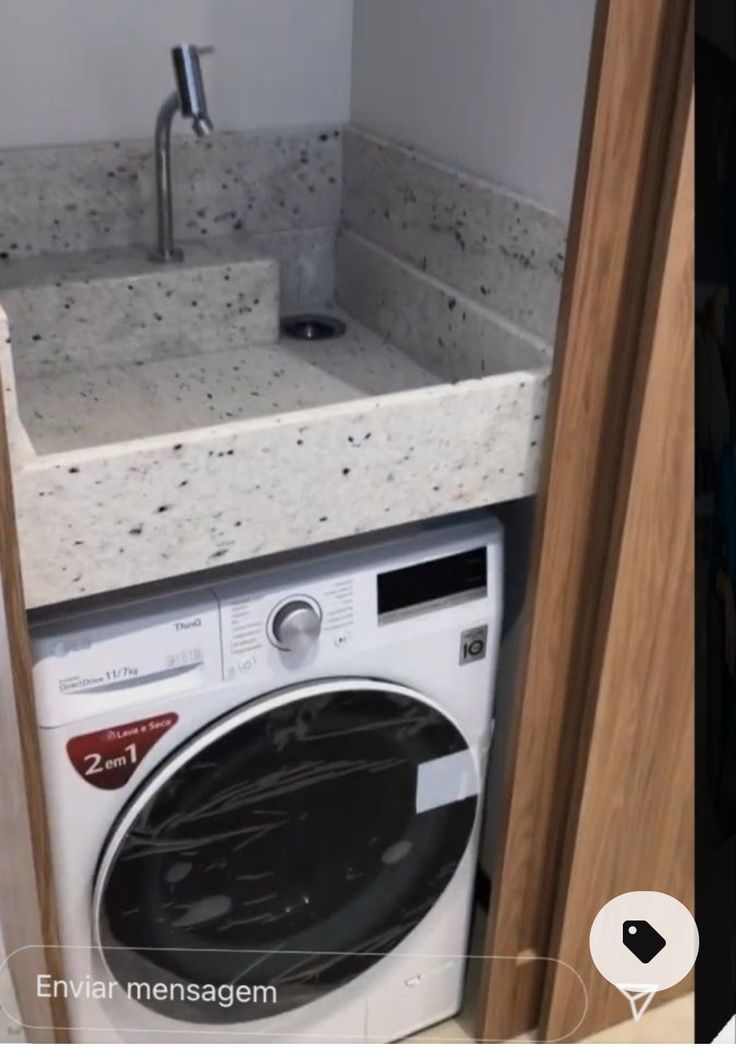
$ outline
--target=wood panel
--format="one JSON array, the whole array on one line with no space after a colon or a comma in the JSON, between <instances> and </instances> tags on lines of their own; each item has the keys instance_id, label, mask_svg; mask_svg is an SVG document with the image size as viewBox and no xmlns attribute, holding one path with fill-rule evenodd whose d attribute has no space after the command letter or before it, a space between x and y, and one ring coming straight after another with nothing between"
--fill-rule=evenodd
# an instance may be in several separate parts
<instances>
[{"instance_id":1,"label":"wood panel","mask_svg":"<svg viewBox=\"0 0 736 1052\"><path fill-rule=\"evenodd\" d=\"M0 924L7 954L26 946L36 947L11 957L10 970L15 982L21 1019L35 1024L25 1030L29 1041L49 1042L60 1036L67 1020L62 1005L49 1001L39 1001L35 996L37 974L47 972L60 976L50 856L34 709L30 649L20 569L10 467L3 405L0 397L0 845Z\"/></svg>"},{"instance_id":2,"label":"wood panel","mask_svg":"<svg viewBox=\"0 0 736 1052\"><path fill-rule=\"evenodd\" d=\"M559 869L580 741L579 732L607 558L650 268L655 244L688 12L688 0L600 0L597 10L555 354L555 364L538 512L524 664L521 671L516 709L516 744L508 776L502 852L495 869L486 954L515 960L489 963L478 1034L489 1040L506 1039L537 1026L546 969L528 962L547 955L558 892Z\"/></svg>"},{"instance_id":3,"label":"wood panel","mask_svg":"<svg viewBox=\"0 0 736 1052\"><path fill-rule=\"evenodd\" d=\"M574 967L586 983L591 1004L579 1036L599 1030L627 1017L630 1011L620 994L595 971L588 948L588 932L597 912L610 899L629 890L657 890L673 895L692 909L694 896L694 588L693 437L694 199L692 82L688 41L680 105L673 122L671 179L663 185L660 237L655 254L626 439L611 548L600 605L607 614L598 623L587 698L581 762L578 766L550 953ZM561 969L549 969L540 1034L552 1038L570 1031L580 1014L580 996ZM692 986L692 976L668 995L680 994Z\"/></svg>"}]
</instances>

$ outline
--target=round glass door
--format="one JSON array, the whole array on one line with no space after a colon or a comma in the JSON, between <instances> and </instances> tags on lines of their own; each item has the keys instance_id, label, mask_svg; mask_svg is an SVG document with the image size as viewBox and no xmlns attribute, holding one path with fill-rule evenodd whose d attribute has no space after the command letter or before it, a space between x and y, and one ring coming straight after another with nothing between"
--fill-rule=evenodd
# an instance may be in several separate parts
<instances>
[{"instance_id":1,"label":"round glass door","mask_svg":"<svg viewBox=\"0 0 736 1052\"><path fill-rule=\"evenodd\" d=\"M397 947L430 911L448 885L466 849L474 825L479 787L467 744L457 727L427 699L403 688L367 680L339 680L299 687L249 704L204 729L165 761L132 799L112 831L98 869L94 900L97 937L110 973L129 994L158 1013L181 1021L222 1024L255 1020L297 1008L350 981ZM445 773L464 763L472 772L462 794L440 791ZM223 996L203 1000L203 987L251 989L251 998Z\"/></svg>"}]
</instances>

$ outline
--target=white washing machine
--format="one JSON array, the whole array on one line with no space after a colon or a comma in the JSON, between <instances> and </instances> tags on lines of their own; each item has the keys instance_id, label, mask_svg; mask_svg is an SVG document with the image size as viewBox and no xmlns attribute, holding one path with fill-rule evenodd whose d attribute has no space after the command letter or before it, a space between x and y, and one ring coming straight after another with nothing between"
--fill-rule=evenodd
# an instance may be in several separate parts
<instances>
[{"instance_id":1,"label":"white washing machine","mask_svg":"<svg viewBox=\"0 0 736 1052\"><path fill-rule=\"evenodd\" d=\"M502 532L496 520L481 514L456 525L427 526L403 537L177 594L94 610L33 626L34 673L66 984L55 991L65 997L75 1040L394 1040L455 1014L461 1002L475 871L484 770L492 732L492 690L501 619Z\"/></svg>"}]
</instances>

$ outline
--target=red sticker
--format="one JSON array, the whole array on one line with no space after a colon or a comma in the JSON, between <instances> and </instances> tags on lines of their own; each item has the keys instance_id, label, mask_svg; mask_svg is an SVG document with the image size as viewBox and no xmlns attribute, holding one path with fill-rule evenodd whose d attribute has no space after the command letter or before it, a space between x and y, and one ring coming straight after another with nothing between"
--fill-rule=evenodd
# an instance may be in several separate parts
<instances>
[{"instance_id":1,"label":"red sticker","mask_svg":"<svg viewBox=\"0 0 736 1052\"><path fill-rule=\"evenodd\" d=\"M100 789L113 790L124 786L130 779L140 763L159 739L179 720L176 714L170 713L164 715L106 729L71 739L67 744L68 755L77 772L90 784Z\"/></svg>"}]
</instances>

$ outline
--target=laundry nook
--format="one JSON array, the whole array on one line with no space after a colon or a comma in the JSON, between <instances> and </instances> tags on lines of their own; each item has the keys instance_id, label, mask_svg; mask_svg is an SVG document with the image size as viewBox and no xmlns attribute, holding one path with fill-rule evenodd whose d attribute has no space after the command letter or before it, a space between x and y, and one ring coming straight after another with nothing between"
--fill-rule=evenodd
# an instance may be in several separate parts
<instances>
[{"instance_id":1,"label":"laundry nook","mask_svg":"<svg viewBox=\"0 0 736 1052\"><path fill-rule=\"evenodd\" d=\"M169 86L148 141L128 140L21 148L2 152L1 366L26 601L32 611L32 651L42 765L45 771L65 982L115 982L114 997L64 997L71 1024L82 1038L127 1032L335 1037L390 1041L455 1015L462 1007L487 769L494 724L493 689L503 614L503 527L486 506L528 497L536 491L566 226L552 211L399 140L346 121L251 131L219 130L215 93L220 52L186 45L156 56ZM220 991L243 976L231 999L204 1000L206 988ZM81 813L86 837L68 851L68 833Z\"/></svg>"},{"instance_id":2,"label":"laundry nook","mask_svg":"<svg viewBox=\"0 0 736 1052\"><path fill-rule=\"evenodd\" d=\"M628 447L623 436L625 403L602 395L615 370L607 299L624 304L613 229L593 223L593 172L610 171L591 114L608 68L592 45L614 16L597 0L23 0L0 43L0 94L18 84L13 113L0 114L0 487L8 518L0 536L8 646L0 640L1 733L9 744L0 781L0 833L13 821L1 809L22 802L16 858L7 882L0 880L0 1006L18 1026L12 1037L74 1042L389 1042L416 1040L502 1040L522 1033L587 1034L591 978L573 955L552 953L551 904L539 875L558 871L575 776L564 737L587 725L566 678L574 637L553 638L594 622L582 595L614 594L580 560L605 504L593 492ZM607 269L585 293L593 231ZM601 413L621 414L607 459ZM604 186L628 221L623 204L639 198ZM542 988L555 993L544 1021Z\"/></svg>"}]
</instances>

